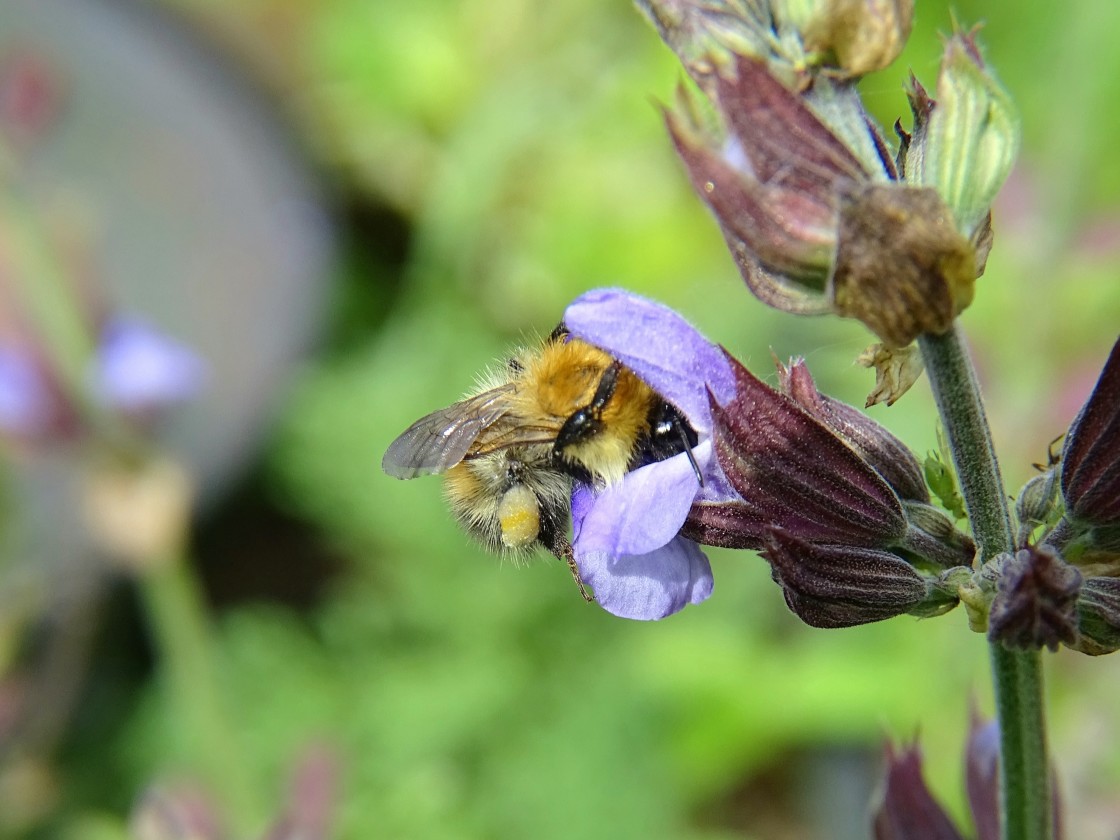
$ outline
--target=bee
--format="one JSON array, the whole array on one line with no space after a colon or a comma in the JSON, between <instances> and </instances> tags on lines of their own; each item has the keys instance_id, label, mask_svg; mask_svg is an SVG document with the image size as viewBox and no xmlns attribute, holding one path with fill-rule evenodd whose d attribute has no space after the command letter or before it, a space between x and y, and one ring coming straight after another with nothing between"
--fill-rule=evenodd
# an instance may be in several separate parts
<instances>
[{"instance_id":1,"label":"bee","mask_svg":"<svg viewBox=\"0 0 1120 840\"><path fill-rule=\"evenodd\" d=\"M568 334L562 324L539 346L522 350L488 376L474 393L413 423L388 448L381 463L385 473L406 480L420 475L443 474L445 497L456 520L489 550L518 558L541 546L566 563L584 599L591 600L580 577L568 536L572 492L575 481L599 488L619 481L629 470L687 451L699 481L700 472L690 453L698 438L681 413L625 366L604 351Z\"/></svg>"}]
</instances>

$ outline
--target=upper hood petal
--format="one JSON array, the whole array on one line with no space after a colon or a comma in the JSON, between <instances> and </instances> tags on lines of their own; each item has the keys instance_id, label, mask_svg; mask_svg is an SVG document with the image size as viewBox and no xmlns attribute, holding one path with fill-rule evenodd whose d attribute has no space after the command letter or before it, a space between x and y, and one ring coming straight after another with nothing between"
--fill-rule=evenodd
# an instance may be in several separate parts
<instances>
[{"instance_id":1,"label":"upper hood petal","mask_svg":"<svg viewBox=\"0 0 1120 840\"><path fill-rule=\"evenodd\" d=\"M565 311L564 324L573 335L609 353L623 363L667 401L681 411L695 431L702 436L709 436L712 426L711 414L707 394L709 389L721 405L734 397L735 381L729 363L720 348L710 343L681 316L663 305L620 289L600 289L588 292L576 299Z\"/></svg>"}]
</instances>

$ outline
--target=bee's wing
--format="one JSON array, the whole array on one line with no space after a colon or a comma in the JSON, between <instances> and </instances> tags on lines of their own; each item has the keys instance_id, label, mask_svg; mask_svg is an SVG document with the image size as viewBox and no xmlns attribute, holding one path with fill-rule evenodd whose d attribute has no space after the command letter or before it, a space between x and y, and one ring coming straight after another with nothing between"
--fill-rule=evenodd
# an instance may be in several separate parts
<instances>
[{"instance_id":1,"label":"bee's wing","mask_svg":"<svg viewBox=\"0 0 1120 840\"><path fill-rule=\"evenodd\" d=\"M506 448L539 444L553 445L560 431L560 424L551 422L532 424L520 422L512 422L511 418L504 418L483 433L466 457L469 458L482 456Z\"/></svg>"},{"instance_id":2,"label":"bee's wing","mask_svg":"<svg viewBox=\"0 0 1120 840\"><path fill-rule=\"evenodd\" d=\"M476 444L486 431L499 423L508 411L508 399L516 388L509 384L469 397L441 410L432 413L415 422L389 446L382 460L382 468L389 475L403 479L444 472L457 464L470 454L478 454Z\"/></svg>"}]
</instances>

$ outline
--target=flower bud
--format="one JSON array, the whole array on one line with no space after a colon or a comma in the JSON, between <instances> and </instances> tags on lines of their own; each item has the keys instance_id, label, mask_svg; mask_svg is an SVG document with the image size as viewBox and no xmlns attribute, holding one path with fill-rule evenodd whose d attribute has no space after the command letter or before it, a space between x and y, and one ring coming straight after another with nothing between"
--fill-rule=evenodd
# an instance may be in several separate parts
<instances>
[{"instance_id":1,"label":"flower bud","mask_svg":"<svg viewBox=\"0 0 1120 840\"><path fill-rule=\"evenodd\" d=\"M909 527L907 534L900 548L915 555L917 559L941 568L951 568L961 566L971 566L976 556L976 545L971 537L956 529L952 521L939 509L929 504L911 501L905 501L904 508Z\"/></svg>"},{"instance_id":2,"label":"flower bud","mask_svg":"<svg viewBox=\"0 0 1120 840\"><path fill-rule=\"evenodd\" d=\"M1045 545L1021 550L1001 564L997 592L990 606L988 637L991 642L1000 641L1008 648L1037 649L1046 647L1055 652L1060 642L1072 647L1078 640L1078 621L1076 607L1082 583L1082 575L1077 569L1065 563L1058 554Z\"/></svg>"},{"instance_id":3,"label":"flower bud","mask_svg":"<svg viewBox=\"0 0 1120 840\"><path fill-rule=\"evenodd\" d=\"M970 723L966 749L966 789L969 805L975 822L978 840L998 840L1000 834L999 779L1000 734L998 720L983 720L974 705L970 711Z\"/></svg>"},{"instance_id":4,"label":"flower bud","mask_svg":"<svg viewBox=\"0 0 1120 840\"><path fill-rule=\"evenodd\" d=\"M728 135L726 141L704 133L702 127L682 113L669 115L669 129L700 196L708 203L732 245L741 241L763 266L823 289L835 240L836 182L868 178L864 166L794 91L790 90L759 61L739 57L734 66L719 75L714 84L714 101Z\"/></svg>"},{"instance_id":5,"label":"flower bud","mask_svg":"<svg viewBox=\"0 0 1120 840\"><path fill-rule=\"evenodd\" d=\"M910 94L915 123L914 132L905 151L905 178L912 183L934 187L954 214L958 229L970 240L981 234L993 200L1008 174L1018 150L1020 127L1011 99L984 62L974 33L956 31L946 42L939 75L935 100L931 101L919 84L912 82Z\"/></svg>"},{"instance_id":6,"label":"flower bud","mask_svg":"<svg viewBox=\"0 0 1120 840\"><path fill-rule=\"evenodd\" d=\"M1060 483L1068 517L1075 526L1091 527L1098 532L1092 540L1093 545L1120 551L1120 339L1114 345L1091 395L1070 427L1063 446Z\"/></svg>"},{"instance_id":7,"label":"flower bud","mask_svg":"<svg viewBox=\"0 0 1120 840\"><path fill-rule=\"evenodd\" d=\"M922 604L931 593L930 583L903 559L889 552L848 546L809 543L780 528L770 528L761 555L771 564L773 578L781 586L789 608L809 625L821 628L839 628L879 621L908 612Z\"/></svg>"},{"instance_id":8,"label":"flower bud","mask_svg":"<svg viewBox=\"0 0 1120 840\"><path fill-rule=\"evenodd\" d=\"M698 2L694 0L636 0L636 4L654 26L662 39L676 54L687 71L704 88L718 66L727 62L734 55L750 56L758 59L779 58L774 47L784 41L772 37L774 21L765 7L750 12L729 2ZM793 38L785 40L786 46L796 48L797 42Z\"/></svg>"},{"instance_id":9,"label":"flower bud","mask_svg":"<svg viewBox=\"0 0 1120 840\"><path fill-rule=\"evenodd\" d=\"M1059 486L1057 470L1051 468L1030 479L1020 491L1015 504L1016 515L1020 525L1019 544L1027 544L1033 532L1040 527L1052 524L1056 517Z\"/></svg>"},{"instance_id":10,"label":"flower bud","mask_svg":"<svg viewBox=\"0 0 1120 840\"><path fill-rule=\"evenodd\" d=\"M959 489L956 475L946 456L947 443L943 439L943 435L940 429L938 433L940 450L931 450L923 463L923 471L927 485L942 507L958 520L966 518L967 514L964 501Z\"/></svg>"},{"instance_id":11,"label":"flower bud","mask_svg":"<svg viewBox=\"0 0 1120 840\"><path fill-rule=\"evenodd\" d=\"M804 25L804 42L809 49L827 54L832 57L825 65L839 69L841 77L858 77L886 67L897 58L910 34L913 17L913 0L832 0L832 2L815 4L814 13Z\"/></svg>"},{"instance_id":12,"label":"flower bud","mask_svg":"<svg viewBox=\"0 0 1120 840\"><path fill-rule=\"evenodd\" d=\"M887 745L887 775L874 812L873 823L875 840L962 840L962 835L958 832L945 812L933 797L923 779L921 753L916 745L898 751Z\"/></svg>"},{"instance_id":13,"label":"flower bud","mask_svg":"<svg viewBox=\"0 0 1120 840\"><path fill-rule=\"evenodd\" d=\"M922 468L913 454L900 440L865 414L854 407L819 392L803 359L796 359L787 367L778 364L779 382L782 391L839 435L851 446L884 478L901 500L929 502L929 493L923 478Z\"/></svg>"},{"instance_id":14,"label":"flower bud","mask_svg":"<svg viewBox=\"0 0 1120 840\"><path fill-rule=\"evenodd\" d=\"M899 753L888 744L886 781L874 811L874 840L961 840L962 836L927 788L922 777L921 755L917 746L904 747ZM966 749L966 791L977 840L999 840L1001 826L999 779L1000 730L997 721L984 721L973 709ZM1052 772L1050 781L1052 828L1047 836L1062 840L1062 805Z\"/></svg>"},{"instance_id":15,"label":"flower bud","mask_svg":"<svg viewBox=\"0 0 1120 840\"><path fill-rule=\"evenodd\" d=\"M702 83L715 67L735 56L749 56L783 71L808 75L819 69L834 79L849 80L886 67L897 57L910 34L913 14L913 0L770 0L747 3L718 0L637 0L637 4L693 77Z\"/></svg>"},{"instance_id":16,"label":"flower bud","mask_svg":"<svg viewBox=\"0 0 1120 840\"><path fill-rule=\"evenodd\" d=\"M1073 648L1088 655L1100 655L1110 653L1120 648L1120 579L1112 577L1090 577L1083 582L1077 605L1077 613L1080 638Z\"/></svg>"},{"instance_id":17,"label":"flower bud","mask_svg":"<svg viewBox=\"0 0 1120 840\"><path fill-rule=\"evenodd\" d=\"M698 195L707 203L719 223L732 254L751 292L770 306L799 314L820 314L831 310L825 291L837 238L837 218L841 185L876 178L885 182L889 177L883 160L874 150L860 157L795 91L790 89L760 61L741 57L710 81L709 93L721 117L724 138L705 128L687 105L666 116L668 127ZM840 104L835 107L852 124L842 136L858 138L868 150L880 148L864 115Z\"/></svg>"}]
</instances>

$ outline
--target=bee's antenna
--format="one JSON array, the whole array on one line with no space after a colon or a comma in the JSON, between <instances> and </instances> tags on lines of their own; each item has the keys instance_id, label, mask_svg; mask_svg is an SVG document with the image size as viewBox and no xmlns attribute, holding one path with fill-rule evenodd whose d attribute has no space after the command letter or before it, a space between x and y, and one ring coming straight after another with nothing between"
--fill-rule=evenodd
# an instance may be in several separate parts
<instances>
[{"instance_id":1,"label":"bee's antenna","mask_svg":"<svg viewBox=\"0 0 1120 840\"><path fill-rule=\"evenodd\" d=\"M675 425L679 436L684 447L684 450L689 460L700 487L704 486L703 475L695 458L686 432L681 422L676 422Z\"/></svg>"}]
</instances>

